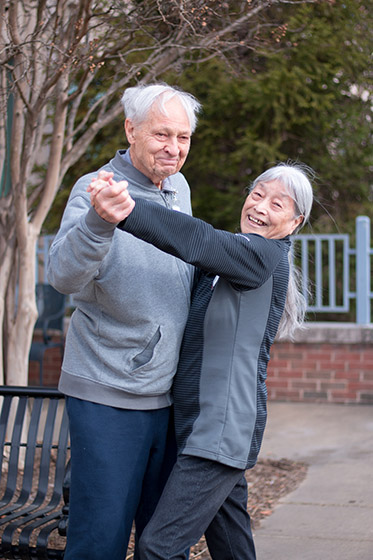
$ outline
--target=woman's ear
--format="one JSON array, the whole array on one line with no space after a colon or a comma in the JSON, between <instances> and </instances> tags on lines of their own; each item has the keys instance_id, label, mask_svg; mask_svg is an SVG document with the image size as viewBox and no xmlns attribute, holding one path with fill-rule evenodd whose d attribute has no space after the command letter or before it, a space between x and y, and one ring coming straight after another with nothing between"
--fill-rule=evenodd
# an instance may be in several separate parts
<instances>
[{"instance_id":1,"label":"woman's ear","mask_svg":"<svg viewBox=\"0 0 373 560\"><path fill-rule=\"evenodd\" d=\"M304 220L304 216L302 215L295 219L294 218L294 223L295 227L293 227L293 228L290 235L292 235L297 228L301 225Z\"/></svg>"}]
</instances>

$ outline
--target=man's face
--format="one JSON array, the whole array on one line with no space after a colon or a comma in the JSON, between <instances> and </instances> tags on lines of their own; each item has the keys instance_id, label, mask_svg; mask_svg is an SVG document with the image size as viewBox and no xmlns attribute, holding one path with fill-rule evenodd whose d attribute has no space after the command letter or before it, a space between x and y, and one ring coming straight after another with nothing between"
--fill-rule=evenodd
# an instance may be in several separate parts
<instances>
[{"instance_id":1,"label":"man's face","mask_svg":"<svg viewBox=\"0 0 373 560\"><path fill-rule=\"evenodd\" d=\"M130 146L130 154L133 165L153 182L159 189L163 180L179 171L185 162L190 147L191 131L189 120L181 102L176 98L171 98L165 105L167 116L162 113L156 105L151 108L147 118L143 123L136 125L127 118L125 122L125 130Z\"/></svg>"}]
</instances>

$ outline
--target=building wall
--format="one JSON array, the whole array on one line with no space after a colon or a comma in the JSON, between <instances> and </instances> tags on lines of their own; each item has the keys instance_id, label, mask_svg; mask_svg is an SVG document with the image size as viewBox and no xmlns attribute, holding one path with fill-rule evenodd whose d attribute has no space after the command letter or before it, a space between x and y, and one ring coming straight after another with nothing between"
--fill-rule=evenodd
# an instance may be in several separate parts
<instances>
[{"instance_id":1,"label":"building wall","mask_svg":"<svg viewBox=\"0 0 373 560\"><path fill-rule=\"evenodd\" d=\"M35 386L42 385L49 387L57 387L62 363L62 354L60 348L51 348L44 353L43 366L42 383L40 383L40 374L39 363L35 361L29 362L29 385ZM34 333L34 341L38 342L42 341L42 333L37 328ZM54 335L52 330L51 333L53 342L60 342L61 338L60 333L56 332Z\"/></svg>"},{"instance_id":2,"label":"building wall","mask_svg":"<svg viewBox=\"0 0 373 560\"><path fill-rule=\"evenodd\" d=\"M373 325L363 326L347 323L308 323L304 331L298 333L294 342L284 341L276 341L271 350L271 358L268 369L268 395L270 400L285 401L373 404Z\"/></svg>"},{"instance_id":3,"label":"building wall","mask_svg":"<svg viewBox=\"0 0 373 560\"><path fill-rule=\"evenodd\" d=\"M276 341L272 347L267 382L269 400L303 402L350 403L373 404L373 324L363 326L350 323L308 323L302 331L298 332L294 341ZM51 349L45 355L43 380L45 386L57 386L61 363L60 349ZM39 372L37 362L31 362L29 372L29 384L39 385Z\"/></svg>"}]
</instances>

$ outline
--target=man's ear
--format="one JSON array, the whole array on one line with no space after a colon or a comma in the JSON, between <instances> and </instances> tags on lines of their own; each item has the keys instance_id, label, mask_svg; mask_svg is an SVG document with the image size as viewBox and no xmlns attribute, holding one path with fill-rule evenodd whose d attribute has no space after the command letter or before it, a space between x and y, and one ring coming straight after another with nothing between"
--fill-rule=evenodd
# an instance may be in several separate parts
<instances>
[{"instance_id":1,"label":"man's ear","mask_svg":"<svg viewBox=\"0 0 373 560\"><path fill-rule=\"evenodd\" d=\"M131 120L127 118L126 120L125 118L124 127L126 136L129 143L130 144L132 144L134 141L135 140L134 129L135 128Z\"/></svg>"}]
</instances>

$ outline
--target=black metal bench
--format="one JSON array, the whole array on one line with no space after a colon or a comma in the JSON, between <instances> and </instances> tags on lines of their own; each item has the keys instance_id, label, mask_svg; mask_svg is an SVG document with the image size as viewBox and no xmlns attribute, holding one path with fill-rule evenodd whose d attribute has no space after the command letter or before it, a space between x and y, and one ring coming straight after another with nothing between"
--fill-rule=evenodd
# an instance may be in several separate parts
<instances>
[{"instance_id":1,"label":"black metal bench","mask_svg":"<svg viewBox=\"0 0 373 560\"><path fill-rule=\"evenodd\" d=\"M20 387L0 386L1 411L0 416L1 473L0 484L0 558L21 559L56 559L63 558L65 545L63 536L66 531L68 507L64 505L63 494L69 456L69 432L64 397L57 389L37 387Z\"/></svg>"}]
</instances>

